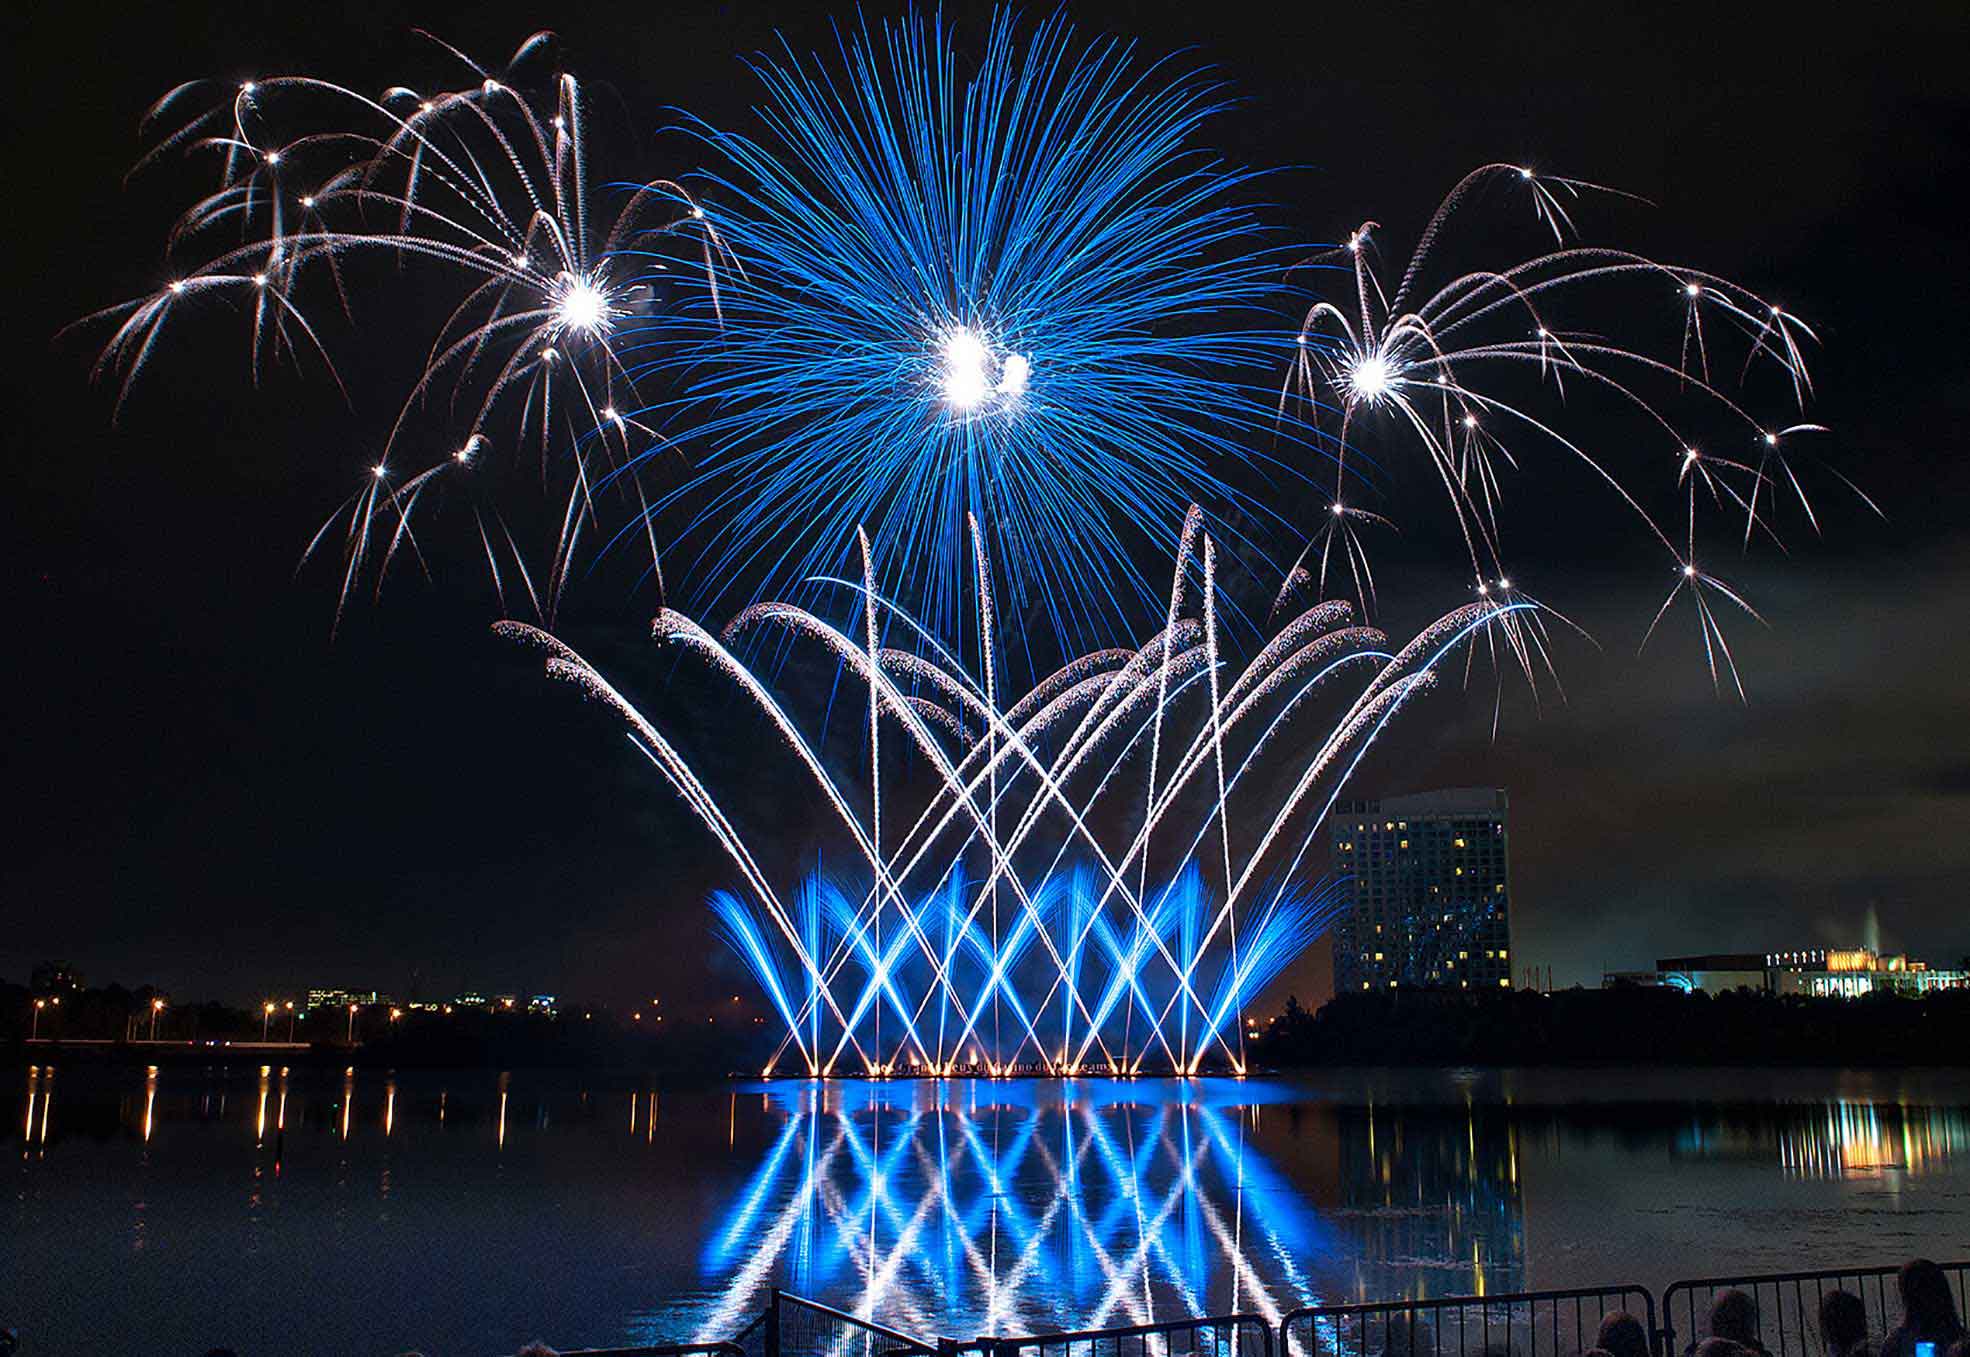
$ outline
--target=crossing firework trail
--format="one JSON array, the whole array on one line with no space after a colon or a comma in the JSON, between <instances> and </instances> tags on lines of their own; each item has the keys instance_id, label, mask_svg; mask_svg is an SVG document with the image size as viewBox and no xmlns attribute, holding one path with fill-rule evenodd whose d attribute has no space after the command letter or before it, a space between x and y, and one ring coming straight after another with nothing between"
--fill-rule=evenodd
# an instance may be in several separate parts
<instances>
[{"instance_id":1,"label":"crossing firework trail","mask_svg":"<svg viewBox=\"0 0 1970 1357\"><path fill-rule=\"evenodd\" d=\"M1289 620L1242 670L1226 672L1208 620L1218 585L1215 542L1192 514L1182 555L1195 566L1198 619L1172 606L1169 625L1138 647L1113 647L1072 660L1008 705L940 647L885 648L871 616L911 621L877 589L866 548L853 629L842 630L807 608L772 600L744 609L719 637L672 609L655 619L655 638L699 657L753 702L807 777L825 815L854 844L854 873L808 878L790 897L678 744L577 653L537 627L507 622L500 630L549 650L548 669L613 706L628 721L631 738L716 839L744 883L713 898L720 929L754 974L787 1031L767 1072L958 1073L1242 1070L1242 1007L1318 934L1341 901L1335 888L1305 886L1304 859L1348 775L1389 721L1464 646L1534 604L1491 599L1453 610L1395 651L1344 602L1320 603ZM735 639L759 629L819 647L868 701L869 808L858 806L788 702L734 653ZM894 785L885 792L884 731L930 771L930 793L900 810ZM1319 701L1336 708L1325 730L1305 730ZM989 598L991 579L981 550L973 596ZM980 636L980 654L1006 647L1007 637ZM1153 740L1166 742L1167 763L1147 758ZM1144 787L1128 771L1150 767Z\"/></svg>"}]
</instances>

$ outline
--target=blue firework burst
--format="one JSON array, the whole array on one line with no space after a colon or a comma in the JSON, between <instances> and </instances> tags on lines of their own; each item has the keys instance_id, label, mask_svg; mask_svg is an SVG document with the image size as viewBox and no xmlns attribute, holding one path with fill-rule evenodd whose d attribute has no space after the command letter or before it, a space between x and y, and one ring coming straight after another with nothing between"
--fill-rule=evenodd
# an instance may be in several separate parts
<instances>
[{"instance_id":1,"label":"blue firework burst","mask_svg":"<svg viewBox=\"0 0 1970 1357\"><path fill-rule=\"evenodd\" d=\"M831 572L858 525L870 530L886 590L919 601L920 615L947 635L957 617L968 514L981 523L1015 609L1066 636L1133 625L1155 594L1130 559L1144 537L1166 540L1193 501L1237 502L1226 465L1263 456L1277 436L1275 375L1289 359L1293 329L1268 308L1281 300L1279 263L1264 249L1243 190L1251 178L1198 147L1196 134L1224 97L1209 77L1136 61L1127 43L1082 40L1057 16L1027 33L1001 13L972 66L941 18L918 16L841 36L838 68L788 52L754 62L766 91L762 138L692 124L725 166L704 192L725 265L644 330L649 372L665 378L697 456L695 472L667 501L700 594L755 593Z\"/></svg>"}]
</instances>

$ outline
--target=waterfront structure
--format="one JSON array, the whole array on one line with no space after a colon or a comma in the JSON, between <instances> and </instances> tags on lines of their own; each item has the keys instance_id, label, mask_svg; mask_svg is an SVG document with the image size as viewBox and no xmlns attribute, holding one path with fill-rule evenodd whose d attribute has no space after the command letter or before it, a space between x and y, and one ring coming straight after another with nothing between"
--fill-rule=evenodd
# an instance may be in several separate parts
<instances>
[{"instance_id":1,"label":"waterfront structure","mask_svg":"<svg viewBox=\"0 0 1970 1357\"><path fill-rule=\"evenodd\" d=\"M376 990L362 991L322 987L307 990L307 1006L310 1011L326 1009L345 1010L352 1006L364 1007L386 1002Z\"/></svg>"},{"instance_id":2,"label":"waterfront structure","mask_svg":"<svg viewBox=\"0 0 1970 1357\"><path fill-rule=\"evenodd\" d=\"M1959 968L1937 968L1903 954L1884 954L1872 946L1837 949L1822 948L1760 953L1716 953L1657 959L1655 971L1606 973L1603 987L1625 984L1655 985L1716 994L1743 989L1770 994L1821 997L1858 997L1879 992L1917 996L1941 989L1970 988L1970 958Z\"/></svg>"},{"instance_id":3,"label":"waterfront structure","mask_svg":"<svg viewBox=\"0 0 1970 1357\"><path fill-rule=\"evenodd\" d=\"M1389 798L1338 802L1329 817L1332 869L1347 881L1347 902L1334 929L1335 992L1429 988L1475 991L1511 988L1508 798L1504 789L1454 788Z\"/></svg>"}]
</instances>

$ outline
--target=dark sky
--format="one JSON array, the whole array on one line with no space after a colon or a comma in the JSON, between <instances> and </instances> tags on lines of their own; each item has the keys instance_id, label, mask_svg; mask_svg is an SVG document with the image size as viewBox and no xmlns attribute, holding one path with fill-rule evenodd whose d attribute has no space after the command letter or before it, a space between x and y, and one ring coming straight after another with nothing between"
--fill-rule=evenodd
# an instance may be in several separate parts
<instances>
[{"instance_id":1,"label":"dark sky","mask_svg":"<svg viewBox=\"0 0 1970 1357\"><path fill-rule=\"evenodd\" d=\"M329 639L332 579L293 568L301 546L374 453L379 412L340 405L325 384L274 371L253 389L238 336L218 331L160 366L113 429L109 394L87 383L88 345L50 339L63 322L156 284L160 212L182 201L169 175L122 188L141 109L179 79L305 69L369 88L420 62L413 24L495 60L535 27L561 31L572 70L619 91L629 124L654 130L671 105L744 127L753 87L738 58L783 32L801 50L826 39L828 11L769 5L536 8L494 5L178 7L15 6L8 16L7 400L8 816L0 977L20 980L37 958L70 957L91 976L240 999L311 984L515 986L616 998L717 985L702 892L720 881L700 835L610 723L486 633L490 604L471 589L404 578ZM1519 477L1507 512L1526 576L1601 642L1559 648L1568 701L1512 705L1494 742L1488 690L1435 695L1362 768L1362 793L1488 782L1513 793L1517 955L1570 983L1669 953L1852 941L1873 905L1888 941L1940 960L1970 953L1969 537L1962 523L1970 274L1956 193L1970 175L1970 16L1961 5L1848 7L1834 26L1813 7L1205 5L1193 3L1070 7L1083 29L1138 37L1148 53L1191 47L1243 95L1217 131L1233 159L1294 168L1274 182L1275 220L1306 239L1333 239L1370 215L1405 244L1448 184L1482 161L1516 160L1622 187L1655 204L1594 218L1622 242L1692 260L1779 298L1820 328L1815 415L1836 431L1825 452L1880 500L1886 524L1828 488L1823 540L1795 521L1787 559L1767 550L1720 567L1764 608L1772 626L1735 626L1750 705L1714 696L1685 617L1638 658L1634 648L1667 578L1629 520L1572 511L1573 484ZM639 637L649 601L600 583L578 596L568 634L658 687L664 670ZM1463 597L1454 554L1401 572L1391 620L1416 620ZM642 153L639 174L687 169Z\"/></svg>"}]
</instances>

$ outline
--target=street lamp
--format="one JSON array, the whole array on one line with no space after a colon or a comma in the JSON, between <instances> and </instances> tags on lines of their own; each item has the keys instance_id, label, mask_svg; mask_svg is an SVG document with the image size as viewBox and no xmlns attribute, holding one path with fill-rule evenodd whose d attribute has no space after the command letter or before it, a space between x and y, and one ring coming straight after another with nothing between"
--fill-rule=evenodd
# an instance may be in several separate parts
<instances>
[{"instance_id":1,"label":"street lamp","mask_svg":"<svg viewBox=\"0 0 1970 1357\"><path fill-rule=\"evenodd\" d=\"M269 1029L271 1018L276 1010L276 1005L273 1001L269 1000L264 1003L263 1010L263 1043L269 1039Z\"/></svg>"},{"instance_id":2,"label":"street lamp","mask_svg":"<svg viewBox=\"0 0 1970 1357\"><path fill-rule=\"evenodd\" d=\"M358 1010L358 1004L350 1003L347 1007L348 1018L346 1039L348 1044L353 1044L353 1028Z\"/></svg>"},{"instance_id":3,"label":"street lamp","mask_svg":"<svg viewBox=\"0 0 1970 1357\"><path fill-rule=\"evenodd\" d=\"M290 1044L294 1039L295 1005L293 1001L286 1001L285 1006L288 1017L288 1039Z\"/></svg>"},{"instance_id":4,"label":"street lamp","mask_svg":"<svg viewBox=\"0 0 1970 1357\"><path fill-rule=\"evenodd\" d=\"M165 1001L160 997L152 999L151 1008L150 1040L156 1041L156 1029L158 1018L165 1006Z\"/></svg>"},{"instance_id":5,"label":"street lamp","mask_svg":"<svg viewBox=\"0 0 1970 1357\"><path fill-rule=\"evenodd\" d=\"M42 1011L46 1005L46 999L36 998L33 1002L33 1019L31 1035L31 1039L38 1039L38 1021Z\"/></svg>"}]
</instances>

